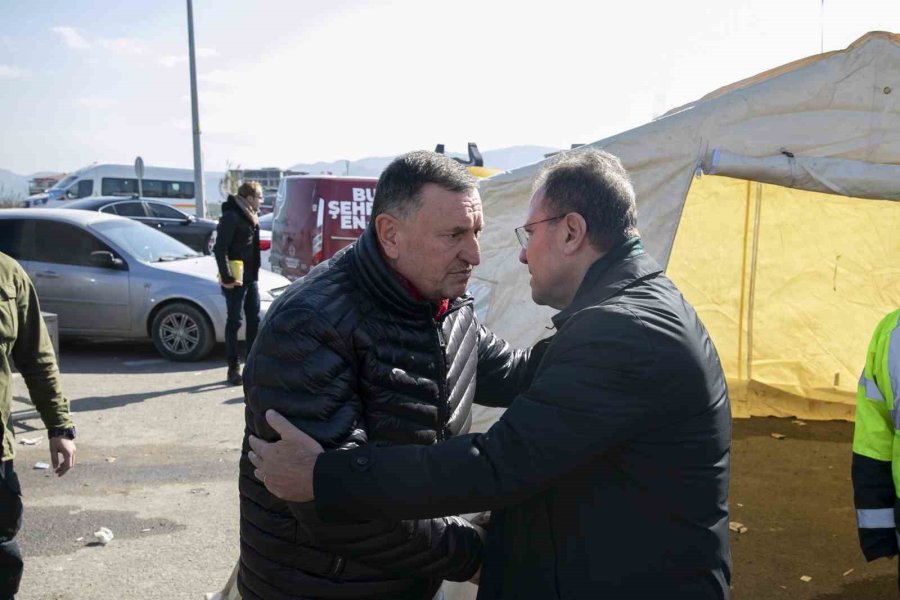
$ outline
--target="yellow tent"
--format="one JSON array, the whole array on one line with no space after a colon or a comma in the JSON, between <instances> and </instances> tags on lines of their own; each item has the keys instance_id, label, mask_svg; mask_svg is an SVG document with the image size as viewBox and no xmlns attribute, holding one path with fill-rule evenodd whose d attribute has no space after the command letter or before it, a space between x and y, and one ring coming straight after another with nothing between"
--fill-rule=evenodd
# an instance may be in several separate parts
<instances>
[{"instance_id":1,"label":"yellow tent","mask_svg":"<svg viewBox=\"0 0 900 600\"><path fill-rule=\"evenodd\" d=\"M618 155L632 175L638 196L639 224L648 251L663 265L701 315L717 346L730 384L735 415L795 415L802 418L852 419L856 386L868 339L879 318L900 306L900 104L900 35L873 31L844 50L803 59L731 85L645 125L590 145ZM483 259L473 284L479 312L492 329L516 345L527 345L546 335L551 310L531 305L527 272L517 261L518 247L512 232L523 220L532 182L542 165L537 163L480 182L488 227L483 240ZM486 410L476 416L476 428L483 428L497 415Z\"/></svg>"}]
</instances>

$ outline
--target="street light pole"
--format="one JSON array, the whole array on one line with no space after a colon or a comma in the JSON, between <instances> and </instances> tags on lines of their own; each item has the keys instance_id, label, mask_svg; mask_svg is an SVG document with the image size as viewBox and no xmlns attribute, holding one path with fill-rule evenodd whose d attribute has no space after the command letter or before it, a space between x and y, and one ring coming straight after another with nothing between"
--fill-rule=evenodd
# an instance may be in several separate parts
<instances>
[{"instance_id":1,"label":"street light pole","mask_svg":"<svg viewBox=\"0 0 900 600\"><path fill-rule=\"evenodd\" d=\"M205 218L207 214L204 187L199 119L196 72L192 4L192 0L187 0L190 76L192 111L193 149L195 196L195 215L199 218Z\"/></svg>"}]
</instances>

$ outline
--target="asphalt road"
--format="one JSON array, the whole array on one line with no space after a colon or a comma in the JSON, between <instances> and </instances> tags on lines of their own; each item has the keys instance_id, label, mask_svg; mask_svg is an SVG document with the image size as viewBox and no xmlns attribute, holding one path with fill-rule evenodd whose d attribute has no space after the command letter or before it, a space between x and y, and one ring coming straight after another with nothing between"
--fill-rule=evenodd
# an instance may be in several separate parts
<instances>
[{"instance_id":1,"label":"asphalt road","mask_svg":"<svg viewBox=\"0 0 900 600\"><path fill-rule=\"evenodd\" d=\"M238 555L237 463L243 429L243 403L240 389L224 386L224 357L219 349L209 361L187 364L171 363L160 358L149 343L64 343L60 354L65 394L70 400L78 430L77 467L60 479L48 470L34 470L35 462L49 462L46 432L38 419L23 422L16 432L18 440L39 438L38 446L17 445L16 465L25 495L25 525L19 539L27 565L19 599L47 600L203 598L203 593L217 590L225 583ZM115 537L107 546L96 543L92 533L102 527L110 528ZM21 379L15 387L16 396L28 396Z\"/></svg>"},{"instance_id":2,"label":"asphalt road","mask_svg":"<svg viewBox=\"0 0 900 600\"><path fill-rule=\"evenodd\" d=\"M63 344L61 367L79 431L77 467L63 478L31 467L38 461L48 462L46 434L39 420L25 421L17 431L18 439L40 439L38 446L17 445L16 465L25 493L26 523L20 539L27 563L20 600L196 599L219 589L228 578L238 554L237 463L243 428L243 404L240 390L224 386L224 358L220 347L209 361L184 365L161 360L149 344ZM884 560L866 564L858 550L849 474L852 424L835 422L798 423L791 419L751 419L734 421L733 470L730 498L733 521L743 522L748 531L731 535L734 561L733 596L734 600L854 600L897 597L897 562ZM108 527L116 536L107 546L97 544L91 534L101 527ZM16 381L16 395L26 396L24 383ZM777 441L771 433L787 436Z\"/></svg>"}]
</instances>

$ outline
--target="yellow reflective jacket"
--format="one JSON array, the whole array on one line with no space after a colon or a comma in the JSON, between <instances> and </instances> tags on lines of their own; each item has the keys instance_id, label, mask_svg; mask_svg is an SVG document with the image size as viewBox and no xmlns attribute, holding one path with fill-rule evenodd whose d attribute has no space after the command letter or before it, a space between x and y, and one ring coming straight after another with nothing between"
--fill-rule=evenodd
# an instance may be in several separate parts
<instances>
[{"instance_id":1,"label":"yellow reflective jacket","mask_svg":"<svg viewBox=\"0 0 900 600\"><path fill-rule=\"evenodd\" d=\"M854 432L852 472L855 505L860 542L865 557L869 560L898 554L898 524L900 520L900 500L897 492L900 488L900 442L895 442L900 425L900 331L900 309L885 316L876 328L868 348L865 365L858 386L856 420Z\"/></svg>"}]
</instances>

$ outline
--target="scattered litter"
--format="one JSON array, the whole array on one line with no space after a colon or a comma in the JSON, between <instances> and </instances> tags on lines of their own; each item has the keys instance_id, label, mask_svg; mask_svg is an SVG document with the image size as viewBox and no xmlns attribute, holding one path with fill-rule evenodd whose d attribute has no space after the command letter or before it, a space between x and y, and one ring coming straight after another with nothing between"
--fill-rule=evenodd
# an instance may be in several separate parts
<instances>
[{"instance_id":1,"label":"scattered litter","mask_svg":"<svg viewBox=\"0 0 900 600\"><path fill-rule=\"evenodd\" d=\"M145 528L141 530L141 533L145 533L153 531L152 530L152 528Z\"/></svg>"},{"instance_id":2,"label":"scattered litter","mask_svg":"<svg viewBox=\"0 0 900 600\"><path fill-rule=\"evenodd\" d=\"M744 505L741 503L737 503L737 506L743 508Z\"/></svg>"},{"instance_id":3,"label":"scattered litter","mask_svg":"<svg viewBox=\"0 0 900 600\"><path fill-rule=\"evenodd\" d=\"M803 426L807 425L807 423L803 421L799 420L795 420L791 422L793 423L792 424L799 426Z\"/></svg>"},{"instance_id":4,"label":"scattered litter","mask_svg":"<svg viewBox=\"0 0 900 600\"><path fill-rule=\"evenodd\" d=\"M84 537L82 536L75 539L76 542L82 542L84 539Z\"/></svg>"},{"instance_id":5,"label":"scattered litter","mask_svg":"<svg viewBox=\"0 0 900 600\"><path fill-rule=\"evenodd\" d=\"M98 531L95 531L93 535L97 542L102 545L106 545L115 537L111 530L105 527L101 527Z\"/></svg>"},{"instance_id":6,"label":"scattered litter","mask_svg":"<svg viewBox=\"0 0 900 600\"><path fill-rule=\"evenodd\" d=\"M82 486L85 487L91 487L91 484L89 483L83 483Z\"/></svg>"},{"instance_id":7,"label":"scattered litter","mask_svg":"<svg viewBox=\"0 0 900 600\"><path fill-rule=\"evenodd\" d=\"M854 568L850 568L850 569L846 571L841 575L845 577L854 571Z\"/></svg>"},{"instance_id":8,"label":"scattered litter","mask_svg":"<svg viewBox=\"0 0 900 600\"><path fill-rule=\"evenodd\" d=\"M110 456L109 456L105 458L105 459L107 463L112 463L116 462L117 458L118 457Z\"/></svg>"},{"instance_id":9,"label":"scattered litter","mask_svg":"<svg viewBox=\"0 0 900 600\"><path fill-rule=\"evenodd\" d=\"M810 582L812 579L812 577L805 575L804 575L800 577L801 581L805 582L806 583Z\"/></svg>"},{"instance_id":10,"label":"scattered litter","mask_svg":"<svg viewBox=\"0 0 900 600\"><path fill-rule=\"evenodd\" d=\"M778 433L770 433L771 437L777 440L782 440L786 438L786 436L782 434Z\"/></svg>"},{"instance_id":11,"label":"scattered litter","mask_svg":"<svg viewBox=\"0 0 900 600\"><path fill-rule=\"evenodd\" d=\"M42 441L42 437L37 437L33 438L22 438L19 440L20 444L29 446L38 445Z\"/></svg>"},{"instance_id":12,"label":"scattered litter","mask_svg":"<svg viewBox=\"0 0 900 600\"><path fill-rule=\"evenodd\" d=\"M36 470L45 470L50 468L50 464L43 462L36 462L33 468Z\"/></svg>"},{"instance_id":13,"label":"scattered litter","mask_svg":"<svg viewBox=\"0 0 900 600\"><path fill-rule=\"evenodd\" d=\"M729 523L729 528L730 530L741 534L747 532L748 528L740 522L733 521Z\"/></svg>"},{"instance_id":14,"label":"scattered litter","mask_svg":"<svg viewBox=\"0 0 900 600\"><path fill-rule=\"evenodd\" d=\"M205 496L210 494L211 493L203 488L195 488L190 490L191 495L192 494L199 495L203 495Z\"/></svg>"}]
</instances>

